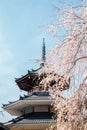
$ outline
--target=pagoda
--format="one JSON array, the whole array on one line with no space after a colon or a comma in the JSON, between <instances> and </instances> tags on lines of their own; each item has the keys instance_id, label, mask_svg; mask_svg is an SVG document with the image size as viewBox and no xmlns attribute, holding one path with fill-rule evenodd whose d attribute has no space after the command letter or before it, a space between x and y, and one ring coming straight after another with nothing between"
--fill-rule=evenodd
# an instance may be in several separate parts
<instances>
[{"instance_id":1,"label":"pagoda","mask_svg":"<svg viewBox=\"0 0 87 130\"><path fill-rule=\"evenodd\" d=\"M27 71L29 72L25 75L19 78L16 78L15 81L19 88L22 90L27 92L27 94L23 96L20 96L18 100L13 102L9 102L8 104L4 104L3 107L3 109L13 116L17 116L17 117L7 122L7 126L12 130L45 130L51 125L56 125L56 118L54 116L54 112L53 114L51 103L52 105L53 100L50 95L48 91L49 90L44 90L44 85L41 85L40 83L45 75L47 74L42 71L43 70L45 62L45 52L46 54L45 47L45 39L43 38L42 55L42 61L39 68L35 70ZM41 73L41 75L38 74Z\"/></svg>"}]
</instances>

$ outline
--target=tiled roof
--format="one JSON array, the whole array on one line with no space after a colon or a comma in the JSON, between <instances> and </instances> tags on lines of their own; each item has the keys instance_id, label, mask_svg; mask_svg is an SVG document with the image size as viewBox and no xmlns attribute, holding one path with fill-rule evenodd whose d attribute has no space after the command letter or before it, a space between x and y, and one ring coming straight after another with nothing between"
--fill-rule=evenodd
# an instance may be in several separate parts
<instances>
[{"instance_id":1,"label":"tiled roof","mask_svg":"<svg viewBox=\"0 0 87 130\"><path fill-rule=\"evenodd\" d=\"M36 70L28 71L28 73L20 78L16 78L15 81L20 89L25 91L29 92L33 91L38 88L40 90L44 88L44 87L41 83L40 85L40 81L42 81L42 80L46 75L46 73L42 73L43 71L42 72L43 68L44 67L41 67ZM39 72L41 71L41 73L39 76Z\"/></svg>"},{"instance_id":2,"label":"tiled roof","mask_svg":"<svg viewBox=\"0 0 87 130\"><path fill-rule=\"evenodd\" d=\"M3 108L9 105L11 105L11 104L18 102L19 100L29 100L29 99L32 100L34 98L34 100L38 98L38 99L44 99L45 96L45 99L47 98L48 101L47 95L49 98L50 95L49 92L40 92L39 90L38 92L33 92L33 93L27 95L24 95L24 96L19 96L19 100L16 101L10 102L8 104L2 104L3 105ZM39 97L42 97L42 98L39 98ZM35 97L35 98L34 98Z\"/></svg>"},{"instance_id":3,"label":"tiled roof","mask_svg":"<svg viewBox=\"0 0 87 130\"><path fill-rule=\"evenodd\" d=\"M23 120L16 123L17 124L43 124L47 123L45 124L50 123L56 123L56 120L52 119L40 119L28 120L30 119L26 120L28 119L23 119Z\"/></svg>"},{"instance_id":4,"label":"tiled roof","mask_svg":"<svg viewBox=\"0 0 87 130\"><path fill-rule=\"evenodd\" d=\"M32 69L31 72L29 69L27 74L22 76L19 78L15 78L15 82L18 82L24 79L32 74L33 75L37 74L37 71L41 69L41 67L35 70Z\"/></svg>"},{"instance_id":5,"label":"tiled roof","mask_svg":"<svg viewBox=\"0 0 87 130\"><path fill-rule=\"evenodd\" d=\"M36 124L39 123L37 124L46 123L56 123L56 118L53 118L53 114L51 113L43 113L39 112L41 113L33 113L22 116L16 118L8 122L11 122L13 124Z\"/></svg>"}]
</instances>

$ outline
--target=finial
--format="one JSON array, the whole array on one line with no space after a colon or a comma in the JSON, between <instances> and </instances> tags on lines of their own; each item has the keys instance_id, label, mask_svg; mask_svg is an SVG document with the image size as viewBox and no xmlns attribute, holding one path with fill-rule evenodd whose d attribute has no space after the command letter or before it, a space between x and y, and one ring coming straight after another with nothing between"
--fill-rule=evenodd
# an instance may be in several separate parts
<instances>
[{"instance_id":1,"label":"finial","mask_svg":"<svg viewBox=\"0 0 87 130\"><path fill-rule=\"evenodd\" d=\"M42 51L42 63L44 64L46 59L45 54L46 56L46 51L45 42L45 38L43 38L43 42Z\"/></svg>"}]
</instances>

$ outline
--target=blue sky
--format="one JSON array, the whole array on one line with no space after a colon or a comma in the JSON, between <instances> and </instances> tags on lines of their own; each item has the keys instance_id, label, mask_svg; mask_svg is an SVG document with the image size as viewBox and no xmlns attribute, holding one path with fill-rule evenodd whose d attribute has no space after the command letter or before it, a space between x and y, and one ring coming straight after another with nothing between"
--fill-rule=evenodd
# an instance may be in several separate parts
<instances>
[{"instance_id":1,"label":"blue sky","mask_svg":"<svg viewBox=\"0 0 87 130\"><path fill-rule=\"evenodd\" d=\"M36 63L30 61L32 60L41 58L41 54L42 42L43 37L45 37L46 41L47 53L54 46L55 46L57 42L57 38L53 38L51 34L47 31L47 25L51 23L55 22L55 18L57 11L55 7L53 6L64 6L64 4L79 4L81 0L68 0L64 2L64 0L0 0L0 111L3 111L4 117L1 113L0 118L0 122L4 122L12 118L11 117L11 116L1 109L3 103L4 104L9 102L7 101L13 101L19 98L19 96L24 92L21 92L13 80L17 77L20 77L28 72L26 71L32 69L36 66Z\"/></svg>"}]
</instances>

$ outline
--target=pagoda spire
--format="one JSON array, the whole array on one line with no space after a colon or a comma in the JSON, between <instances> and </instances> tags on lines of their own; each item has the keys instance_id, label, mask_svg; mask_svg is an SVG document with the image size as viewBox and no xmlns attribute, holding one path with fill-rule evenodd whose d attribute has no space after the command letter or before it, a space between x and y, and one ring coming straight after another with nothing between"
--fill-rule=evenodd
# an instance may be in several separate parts
<instances>
[{"instance_id":1,"label":"pagoda spire","mask_svg":"<svg viewBox=\"0 0 87 130\"><path fill-rule=\"evenodd\" d=\"M46 56L46 49L45 42L45 38L43 38L43 42L42 49L42 63L41 63L43 67L46 59L45 54Z\"/></svg>"}]
</instances>

